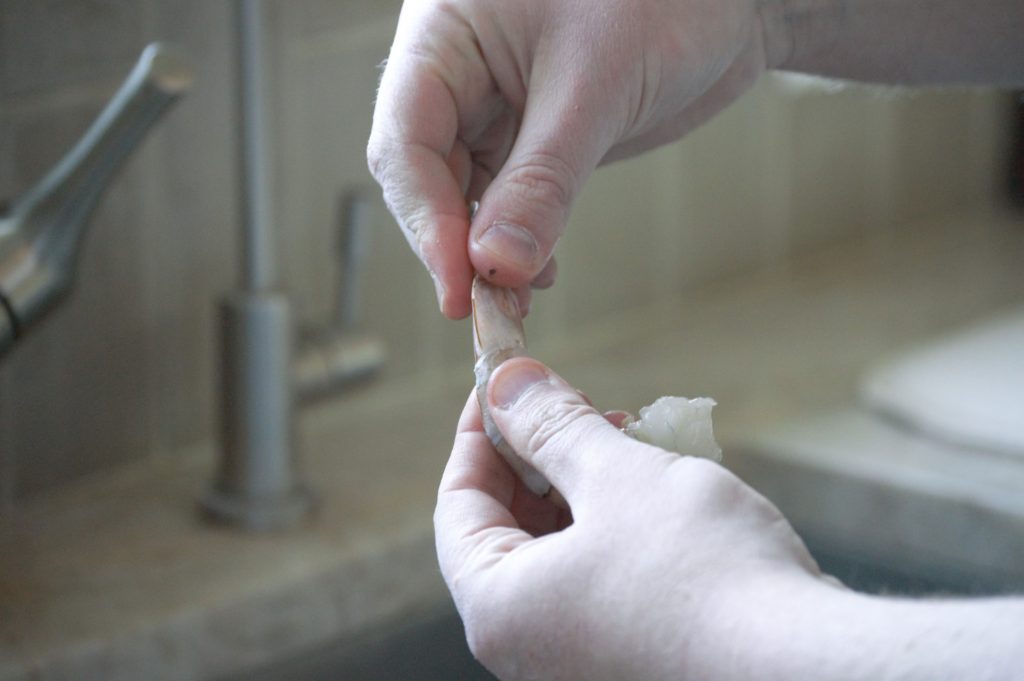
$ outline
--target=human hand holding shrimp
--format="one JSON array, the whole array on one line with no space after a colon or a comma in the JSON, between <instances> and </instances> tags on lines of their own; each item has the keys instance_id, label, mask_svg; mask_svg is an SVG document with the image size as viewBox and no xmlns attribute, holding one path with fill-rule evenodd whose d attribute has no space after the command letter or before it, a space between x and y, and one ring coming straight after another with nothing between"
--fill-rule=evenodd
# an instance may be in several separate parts
<instances>
[{"instance_id":1,"label":"human hand holding shrimp","mask_svg":"<svg viewBox=\"0 0 1024 681\"><path fill-rule=\"evenodd\" d=\"M601 161L633 154L675 138L712 115L753 83L766 64L757 3L752 0L597 0L498 2L480 0L405 2L392 50L381 83L368 152L370 167L405 235L434 280L443 314L463 318L470 310L470 283L475 270L500 286L519 288L524 305L529 285L544 286L553 282L555 266L550 256L567 220L571 205L586 178ZM480 199L480 209L471 226L466 201Z\"/></svg>"},{"instance_id":2,"label":"human hand holding shrimp","mask_svg":"<svg viewBox=\"0 0 1024 681\"><path fill-rule=\"evenodd\" d=\"M787 600L837 589L824 582L803 544L773 506L723 468L705 459L684 457L632 440L596 411L571 387L536 360L521 358L506 361L492 377L489 388L490 413L510 444L562 492L573 514L530 492L493 448L483 429L477 400L471 397L460 421L454 450L442 482L435 518L440 565L464 620L472 651L503 679L616 679L683 678L680 669L706 679L703 653L711 650L727 656L743 599L753 598L763 607L784 609Z\"/></svg>"},{"instance_id":3,"label":"human hand holding shrimp","mask_svg":"<svg viewBox=\"0 0 1024 681\"><path fill-rule=\"evenodd\" d=\"M773 505L715 462L668 452L633 440L617 430L621 417L603 418L572 387L534 359L517 358L506 361L492 376L488 391L490 414L511 446L563 493L572 513L529 491L494 448L483 430L477 398L471 395L461 418L452 455L440 487L434 522L440 566L464 622L472 652L504 681L525 679L609 681L659 679L774 680L1015 679L1024 660L1024 599L899 599L856 594L821 574L798 536Z\"/></svg>"},{"instance_id":4,"label":"human hand holding shrimp","mask_svg":"<svg viewBox=\"0 0 1024 681\"><path fill-rule=\"evenodd\" d=\"M470 283L475 270L497 285L518 288L523 305L529 302L528 285L551 285L556 269L551 255L582 184L599 163L635 154L678 138L717 113L750 87L766 69L778 68L884 83L993 83L1024 86L1024 50L1020 50L1024 5L1018 0L898 0L852 3L832 0L428 0L406 1L378 95L368 153L369 165L408 241L433 277L442 313L454 319L468 315ZM471 225L466 200L481 200L481 209Z\"/></svg>"}]
</instances>

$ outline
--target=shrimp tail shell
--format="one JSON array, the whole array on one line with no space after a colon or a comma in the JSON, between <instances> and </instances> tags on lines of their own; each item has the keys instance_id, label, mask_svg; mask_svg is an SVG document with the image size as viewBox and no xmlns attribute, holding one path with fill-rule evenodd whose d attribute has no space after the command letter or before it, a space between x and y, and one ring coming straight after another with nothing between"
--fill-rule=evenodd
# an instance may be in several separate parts
<instances>
[{"instance_id":1,"label":"shrimp tail shell","mask_svg":"<svg viewBox=\"0 0 1024 681\"><path fill-rule=\"evenodd\" d=\"M491 376L500 364L513 357L525 356L526 345L521 316L514 293L508 289L497 287L476 276L472 287L474 350L477 360L474 366L475 388L485 432L497 450L531 491L541 496L547 495L551 490L551 485L543 475L518 455L505 440L490 414L487 396L487 386Z\"/></svg>"}]
</instances>

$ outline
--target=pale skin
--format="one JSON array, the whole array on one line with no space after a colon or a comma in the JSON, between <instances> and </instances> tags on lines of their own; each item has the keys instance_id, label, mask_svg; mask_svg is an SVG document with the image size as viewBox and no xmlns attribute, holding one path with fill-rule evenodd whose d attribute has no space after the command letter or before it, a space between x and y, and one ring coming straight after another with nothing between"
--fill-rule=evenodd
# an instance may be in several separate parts
<instances>
[{"instance_id":1,"label":"pale skin","mask_svg":"<svg viewBox=\"0 0 1024 681\"><path fill-rule=\"evenodd\" d=\"M480 430L479 409L469 400L441 487L435 519L440 566L461 612L474 653L502 679L1011 679L1024 667L1024 602L1021 598L913 600L858 595L822 576L787 522L770 503L718 465L669 453L631 441L599 415L570 387L532 359L514 359L497 369L489 389L491 413L507 441L562 492L572 511L572 523L565 511L525 491ZM434 281L442 314L455 319L469 314L469 286L475 271L501 286L515 287L526 306L530 287L550 286L556 273L552 254L582 183L599 164L645 151L683 135L724 108L770 69L782 68L880 82L910 84L971 83L1024 86L1024 3L1019 0L411 0L405 4L379 94L367 156L390 208ZM518 401L502 395L505 379L534 375ZM466 201L480 199L481 207L471 224Z\"/></svg>"},{"instance_id":2,"label":"pale skin","mask_svg":"<svg viewBox=\"0 0 1024 681\"><path fill-rule=\"evenodd\" d=\"M716 463L672 453L634 441L615 428L623 414L600 415L579 393L544 365L527 357L506 361L493 375L488 390L490 412L509 443L562 492L573 514L527 490L484 435L475 395L470 397L459 423L454 448L440 486L435 522L439 563L464 622L471 650L499 679L621 681L700 679L768 681L817 680L909 681L938 679L1019 680L1024 664L1024 598L916 600L858 594L822 574L791 526L772 504Z\"/></svg>"},{"instance_id":3,"label":"pale skin","mask_svg":"<svg viewBox=\"0 0 1024 681\"><path fill-rule=\"evenodd\" d=\"M971 83L1024 86L1024 3L1015 0L567 0L411 0L405 4L379 92L368 150L369 165L409 242L433 278L442 312L451 319L468 316L470 283L475 269L495 284L519 288L526 304L530 285L550 286L556 273L552 253L580 187L599 163L634 155L680 137L722 110L769 69L787 69L882 82L912 84ZM480 211L470 225L467 200L480 200Z\"/></svg>"}]
</instances>

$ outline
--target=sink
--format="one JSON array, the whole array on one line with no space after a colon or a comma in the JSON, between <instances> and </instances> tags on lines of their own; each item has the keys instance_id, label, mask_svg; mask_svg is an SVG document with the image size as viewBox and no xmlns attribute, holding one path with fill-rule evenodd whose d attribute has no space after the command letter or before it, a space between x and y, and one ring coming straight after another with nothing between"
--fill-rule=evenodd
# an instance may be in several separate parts
<instances>
[{"instance_id":1,"label":"sink","mask_svg":"<svg viewBox=\"0 0 1024 681\"><path fill-rule=\"evenodd\" d=\"M924 437L917 430L854 406L807 417L758 434L755 441L729 449L728 467L777 505L818 557L822 567L853 586L871 591L906 593L1000 594L1024 591L1024 466L1020 458Z\"/></svg>"},{"instance_id":2,"label":"sink","mask_svg":"<svg viewBox=\"0 0 1024 681\"><path fill-rule=\"evenodd\" d=\"M467 647L461 622L454 608L449 605L423 615L393 623L347 641L335 643L305 652L290 659L247 674L226 678L220 681L412 681L494 681L495 677L475 661ZM850 586L862 591L903 595L954 594L973 595L999 593L1008 589L1008 585L990 580L965 578L957 573L922 573L909 567L875 561L836 546L809 542L809 546L824 571L834 575Z\"/></svg>"},{"instance_id":3,"label":"sink","mask_svg":"<svg viewBox=\"0 0 1024 681\"><path fill-rule=\"evenodd\" d=\"M895 438L891 445L903 447L903 461L884 463L863 458L832 460L813 436L826 432L830 439L844 428L865 435L864 417L839 414L802 428L776 433L751 449L737 448L729 454L730 466L786 513L823 569L858 591L911 596L940 595L991 595L1024 589L1024 509L999 507L1006 485L989 487L979 499L970 497L968 484L954 490L944 476L955 474L943 460L930 458L933 470L917 479L910 475L914 451L908 451L898 433L875 434L876 439ZM404 617L359 636L311 650L256 671L220 681L487 681L495 678L474 660L466 645L462 625L451 603L445 603L415 616ZM889 452L885 447L871 447L872 452Z\"/></svg>"},{"instance_id":4,"label":"sink","mask_svg":"<svg viewBox=\"0 0 1024 681\"><path fill-rule=\"evenodd\" d=\"M383 626L351 639L311 650L258 671L227 678L220 681L493 681L495 677L475 661L466 644L462 624L453 606L445 604L430 611Z\"/></svg>"}]
</instances>

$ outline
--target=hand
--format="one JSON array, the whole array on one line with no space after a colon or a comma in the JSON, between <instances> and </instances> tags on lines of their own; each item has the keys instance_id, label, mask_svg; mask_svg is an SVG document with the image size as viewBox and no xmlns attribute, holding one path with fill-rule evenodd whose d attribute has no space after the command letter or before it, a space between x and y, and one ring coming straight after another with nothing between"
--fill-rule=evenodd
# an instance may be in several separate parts
<instances>
[{"instance_id":1,"label":"hand","mask_svg":"<svg viewBox=\"0 0 1024 681\"><path fill-rule=\"evenodd\" d=\"M500 367L490 381L490 411L508 442L557 487L568 502L573 516L522 486L483 432L476 400L471 396L460 421L454 450L440 487L435 523L439 562L464 622L471 649L482 662L502 679L567 679L730 678L728 664L738 665L734 643L777 655L771 641L742 635L747 622L763 622L767 614L779 639L792 633L781 614L809 600L818 590L839 591L823 579L806 548L774 506L720 466L703 459L681 456L631 440L594 410L571 386L533 359L512 359Z\"/></svg>"},{"instance_id":2,"label":"hand","mask_svg":"<svg viewBox=\"0 0 1024 681\"><path fill-rule=\"evenodd\" d=\"M469 290L474 269L498 285L518 288L524 309L529 303L529 285L545 287L555 280L554 246L564 229L574 197L599 162L625 157L675 139L715 114L752 85L767 64L764 27L779 23L760 20L758 0L585 0L498 2L483 0L409 0L403 7L394 44L381 82L368 151L369 168L382 187L387 204L434 280L442 313L455 319L470 313ZM481 200L480 210L470 226L466 200Z\"/></svg>"}]
</instances>

